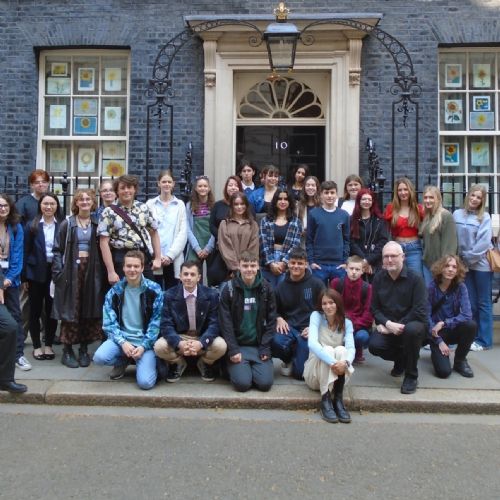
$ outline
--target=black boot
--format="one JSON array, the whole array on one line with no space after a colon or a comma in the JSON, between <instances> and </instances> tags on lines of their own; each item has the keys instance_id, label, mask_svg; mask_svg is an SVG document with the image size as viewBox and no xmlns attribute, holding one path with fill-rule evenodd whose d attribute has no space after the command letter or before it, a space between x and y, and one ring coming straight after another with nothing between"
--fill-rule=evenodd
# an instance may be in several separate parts
<instances>
[{"instance_id":1,"label":"black boot","mask_svg":"<svg viewBox=\"0 0 500 500\"><path fill-rule=\"evenodd\" d=\"M63 352L63 354L61 358L61 363L66 366L70 368L78 368L79 364L75 357L73 350L71 345L64 345Z\"/></svg>"},{"instance_id":2,"label":"black boot","mask_svg":"<svg viewBox=\"0 0 500 500\"><path fill-rule=\"evenodd\" d=\"M82 343L80 344L78 361L80 367L88 367L90 364L90 358L88 354L87 344L86 343Z\"/></svg>"},{"instance_id":3,"label":"black boot","mask_svg":"<svg viewBox=\"0 0 500 500\"><path fill-rule=\"evenodd\" d=\"M346 409L343 402L343 392L345 381L345 375L343 375L338 377L334 383L333 390L333 407L337 415L340 422L345 423L351 423L351 417L349 413Z\"/></svg>"},{"instance_id":4,"label":"black boot","mask_svg":"<svg viewBox=\"0 0 500 500\"><path fill-rule=\"evenodd\" d=\"M326 421L330 423L338 423L338 419L333 406L330 393L327 391L322 397L320 405L320 414L322 418Z\"/></svg>"}]
</instances>

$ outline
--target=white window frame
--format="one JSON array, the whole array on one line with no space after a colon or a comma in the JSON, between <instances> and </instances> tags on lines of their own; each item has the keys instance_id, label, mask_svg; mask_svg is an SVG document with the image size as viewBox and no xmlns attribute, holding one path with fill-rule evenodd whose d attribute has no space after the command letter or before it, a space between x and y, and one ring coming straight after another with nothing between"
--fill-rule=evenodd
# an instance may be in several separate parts
<instances>
[{"instance_id":1,"label":"white window frame","mask_svg":"<svg viewBox=\"0 0 500 500\"><path fill-rule=\"evenodd\" d=\"M70 151L70 159L67 171L69 181L68 192L73 192L76 175L75 154L75 144L80 143L99 143L99 162L95 173L88 175L82 174L78 176L80 186L87 186L89 177L93 186L97 188L100 179L110 178L110 176L104 176L102 170L102 146L104 142L125 142L125 173L128 173L130 114L131 77L131 50L119 49L55 49L55 50L42 50L39 55L39 77L38 128L36 168L48 171L50 175L54 175L57 183L62 179L63 173L51 173L46 162L47 154L46 148L48 143L58 142L71 144ZM74 58L85 57L99 57L99 92L88 96L92 98L97 98L99 110L101 106L101 99L119 97L105 93L101 87L103 66L101 58L112 57L121 57L127 59L127 72L126 76L127 92L118 96L125 98L126 106L125 134L117 135L45 135L45 100L54 96L46 93L45 83L46 79L46 67L47 55L51 58L59 57L71 60L72 70ZM74 97L86 97L86 95L74 94L74 81L77 76L76 72L71 70L71 91L68 96L70 104L69 114L70 118L69 129L72 130L73 102ZM99 111L97 123L99 133L100 131L101 113Z\"/></svg>"},{"instance_id":2,"label":"white window frame","mask_svg":"<svg viewBox=\"0 0 500 500\"><path fill-rule=\"evenodd\" d=\"M494 194L500 191L500 82L500 47L481 47L461 46L449 48L440 47L439 52L438 77L438 112L437 121L439 134L438 149L438 175L441 185L441 179L446 178L447 182L454 182L453 177L467 190L477 177L492 180L491 185ZM489 111L494 113L494 128L490 130L475 130L470 128L470 113L474 111L471 104L472 96L479 96L483 94L493 96ZM483 89L474 88L470 78L470 58L475 54L484 54L495 55L494 63L490 69L490 78L494 83L492 87ZM465 88L446 87L441 78L444 73L442 65L451 63L443 61L444 54L448 57L453 54L465 55ZM475 137L477 138L486 137L492 141L490 164L491 168L487 171L472 171L470 145ZM444 100L448 94L459 94L462 98L462 118L463 130L445 130L444 117ZM446 172L443 163L443 143L455 143L458 139L461 143L460 153L463 163L463 170L461 165L458 166L458 172ZM493 207L487 207L492 214L498 214L500 210L498 196L493 196ZM457 194L455 200L456 209L462 206L462 198ZM446 197L451 201L451 194Z\"/></svg>"}]
</instances>

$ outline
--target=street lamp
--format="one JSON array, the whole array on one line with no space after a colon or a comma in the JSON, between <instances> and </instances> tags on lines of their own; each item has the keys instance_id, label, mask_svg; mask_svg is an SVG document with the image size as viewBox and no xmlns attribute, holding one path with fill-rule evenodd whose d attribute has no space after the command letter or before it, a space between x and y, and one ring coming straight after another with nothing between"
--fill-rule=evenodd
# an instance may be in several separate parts
<instances>
[{"instance_id":1,"label":"street lamp","mask_svg":"<svg viewBox=\"0 0 500 500\"><path fill-rule=\"evenodd\" d=\"M271 70L274 72L281 71L292 71L294 64L297 42L300 36L300 32L293 23L288 23L287 20L289 9L285 6L285 2L280 2L278 6L274 11L276 18L276 22L269 24L264 33L263 37L266 43Z\"/></svg>"}]
</instances>

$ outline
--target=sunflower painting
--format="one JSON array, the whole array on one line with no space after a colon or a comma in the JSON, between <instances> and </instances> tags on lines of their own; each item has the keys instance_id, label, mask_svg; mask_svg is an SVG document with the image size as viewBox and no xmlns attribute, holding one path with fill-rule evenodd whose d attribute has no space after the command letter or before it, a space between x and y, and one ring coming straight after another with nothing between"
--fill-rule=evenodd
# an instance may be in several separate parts
<instances>
[{"instance_id":1,"label":"sunflower painting","mask_svg":"<svg viewBox=\"0 0 500 500\"><path fill-rule=\"evenodd\" d=\"M103 176L110 177L117 177L125 173L125 160L103 160Z\"/></svg>"},{"instance_id":2,"label":"sunflower painting","mask_svg":"<svg viewBox=\"0 0 500 500\"><path fill-rule=\"evenodd\" d=\"M445 86L449 88L462 88L462 64L445 64Z\"/></svg>"},{"instance_id":3,"label":"sunflower painting","mask_svg":"<svg viewBox=\"0 0 500 500\"><path fill-rule=\"evenodd\" d=\"M473 64L473 87L478 88L491 88L491 75L490 64Z\"/></svg>"},{"instance_id":4,"label":"sunflower painting","mask_svg":"<svg viewBox=\"0 0 500 500\"><path fill-rule=\"evenodd\" d=\"M442 143L442 164L445 166L459 166L460 162L459 143Z\"/></svg>"},{"instance_id":5,"label":"sunflower painting","mask_svg":"<svg viewBox=\"0 0 500 500\"><path fill-rule=\"evenodd\" d=\"M444 108L445 124L461 124L463 120L463 112L462 101L453 99L451 100L444 100Z\"/></svg>"}]
</instances>

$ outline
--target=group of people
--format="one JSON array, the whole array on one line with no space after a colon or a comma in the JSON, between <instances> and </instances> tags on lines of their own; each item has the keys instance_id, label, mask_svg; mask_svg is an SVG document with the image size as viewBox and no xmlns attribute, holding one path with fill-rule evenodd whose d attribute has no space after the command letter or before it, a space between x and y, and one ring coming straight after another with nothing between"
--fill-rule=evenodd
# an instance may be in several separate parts
<instances>
[{"instance_id":1,"label":"group of people","mask_svg":"<svg viewBox=\"0 0 500 500\"><path fill-rule=\"evenodd\" d=\"M69 368L87 367L91 362L87 345L100 340L93 362L112 366L111 379L123 378L130 363L136 365L136 382L141 389L152 389L159 376L172 384L180 379L188 366L195 364L203 380L212 381L222 371L239 392L255 387L266 392L273 385L273 357L281 359L280 373L304 380L308 386L321 392L320 415L329 422L350 422L350 416L343 402L343 388L357 364L365 362L364 349L394 363L391 375L404 377L400 392L411 395L417 388L419 350L428 342L436 375L443 378L451 374L450 344L457 344L452 368L465 377L474 376L466 358L468 351L487 349L492 346L491 271L485 255L492 246L491 219L485 210L486 193L482 185L471 186L463 207L452 215L444 209L438 187L425 187L422 206L409 178L396 180L392 202L381 213L375 196L355 174L346 179L342 198L337 195L337 183L309 176L307 164L296 166L290 187L280 183L280 171L272 165L261 171L261 187L256 187L255 170L247 161L224 185L222 200L216 202L207 176L196 177L188 204L174 196L175 180L168 169L158 175L159 195L143 203L137 200L138 178L127 175L100 184L100 207L93 189L77 189L72 200L70 217L62 217L58 197L48 192L48 174L36 169L30 176L31 193L14 204L10 197L0 193L0 257L3 289L0 293L0 389L21 392L27 387L14 381L14 365L25 371L32 367L24 352L25 331L32 335L34 360L54 359L53 342L63 344L62 363ZM23 311L29 319L23 327Z\"/></svg>"}]
</instances>

